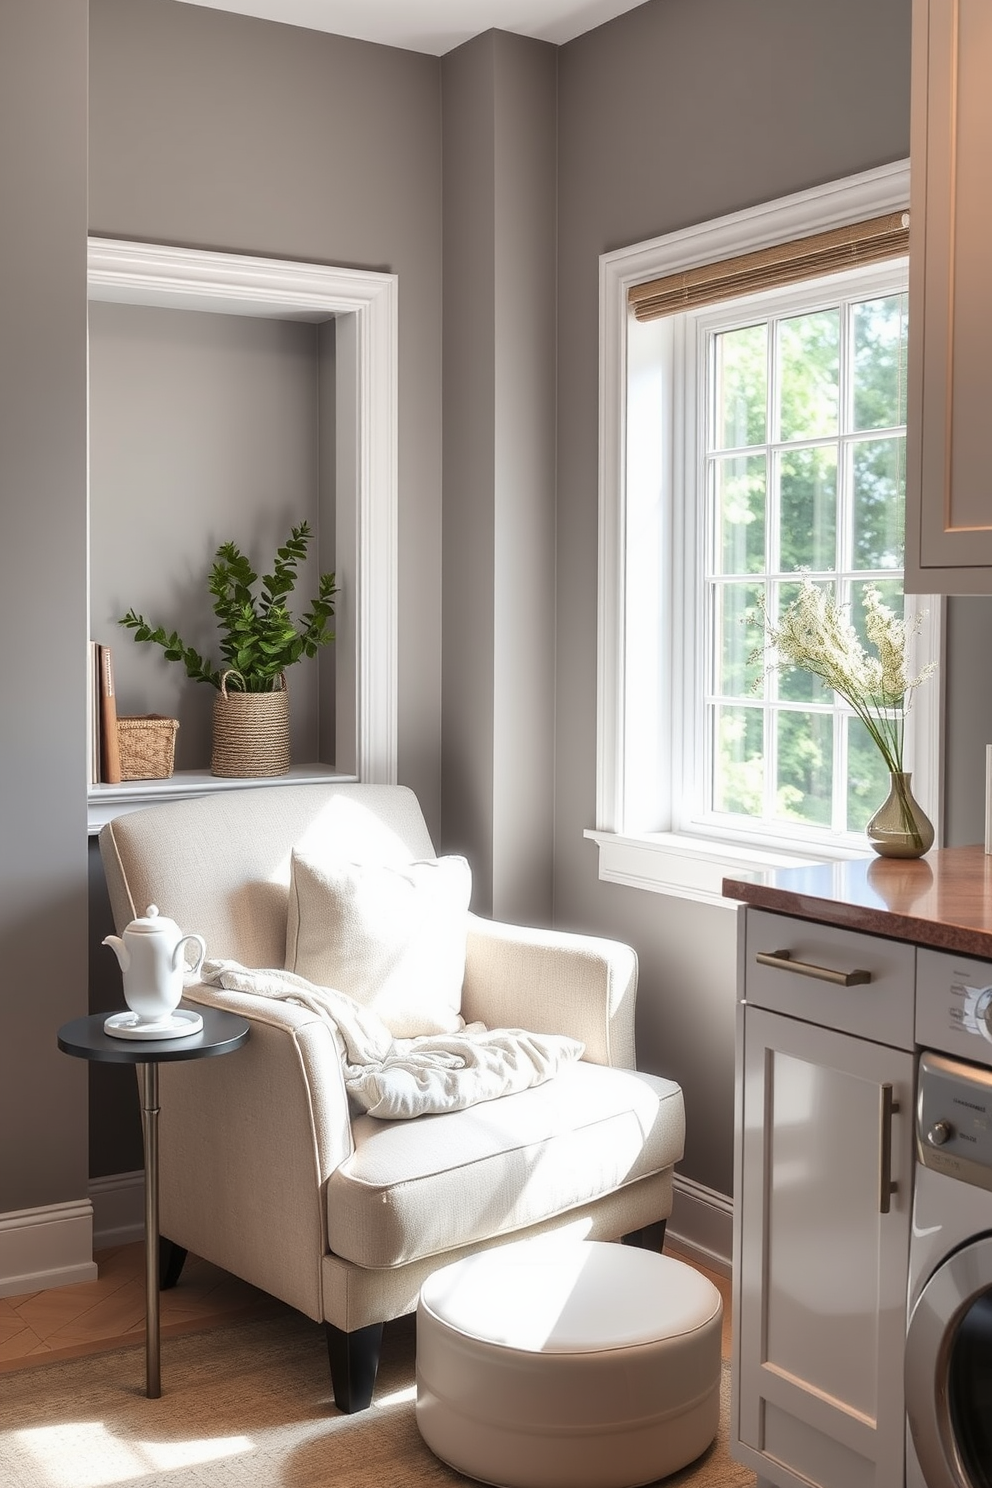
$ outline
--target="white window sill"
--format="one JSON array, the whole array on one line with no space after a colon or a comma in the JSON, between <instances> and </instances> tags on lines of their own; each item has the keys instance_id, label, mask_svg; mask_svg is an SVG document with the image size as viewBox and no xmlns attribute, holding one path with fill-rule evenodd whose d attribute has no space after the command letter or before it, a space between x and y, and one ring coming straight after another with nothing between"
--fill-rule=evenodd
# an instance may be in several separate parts
<instances>
[{"instance_id":1,"label":"white window sill","mask_svg":"<svg viewBox=\"0 0 992 1488\"><path fill-rule=\"evenodd\" d=\"M630 835L586 829L583 836L598 843L600 880L734 909L737 902L722 896L722 880L744 871L808 866L825 861L860 856L855 851L806 852L748 846L674 833Z\"/></svg>"}]
</instances>

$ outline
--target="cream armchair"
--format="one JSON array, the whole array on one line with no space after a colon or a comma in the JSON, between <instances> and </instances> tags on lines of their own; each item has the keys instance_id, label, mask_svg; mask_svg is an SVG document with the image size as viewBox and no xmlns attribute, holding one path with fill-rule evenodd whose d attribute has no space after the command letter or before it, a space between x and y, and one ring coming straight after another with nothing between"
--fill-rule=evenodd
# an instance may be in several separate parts
<instances>
[{"instance_id":1,"label":"cream armchair","mask_svg":"<svg viewBox=\"0 0 992 1488\"><path fill-rule=\"evenodd\" d=\"M506 926L470 914L461 1013L490 1027L569 1035L585 1043L584 1055L542 1085L462 1110L401 1121L378 1121L349 1107L336 1031L319 1015L292 1004L200 984L187 988L188 1002L227 1008L250 1019L251 1037L235 1058L161 1065L160 1210L164 1245L163 1286L176 1283L187 1250L211 1261L325 1324L335 1402L342 1411L362 1410L371 1402L383 1323L415 1310L420 1286L432 1270L481 1248L551 1231L660 1247L671 1207L673 1168L683 1151L684 1112L678 1084L634 1070L635 955L630 948L606 939ZM365 863L381 851L415 861L436 856L416 797L404 787L330 784L226 789L206 798L157 805L119 816L102 829L100 846L118 932L151 904L206 940L208 956L258 968L285 966L291 855L301 841Z\"/></svg>"}]
</instances>

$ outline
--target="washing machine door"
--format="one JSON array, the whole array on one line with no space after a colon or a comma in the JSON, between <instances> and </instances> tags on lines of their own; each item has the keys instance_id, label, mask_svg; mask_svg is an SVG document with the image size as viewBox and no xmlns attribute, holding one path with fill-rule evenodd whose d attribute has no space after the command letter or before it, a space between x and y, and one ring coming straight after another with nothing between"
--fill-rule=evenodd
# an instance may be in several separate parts
<instances>
[{"instance_id":1,"label":"washing machine door","mask_svg":"<svg viewBox=\"0 0 992 1488\"><path fill-rule=\"evenodd\" d=\"M928 1488L992 1488L992 1235L971 1242L942 1262L920 1294L910 1316L905 1359L906 1410L913 1442Z\"/></svg>"}]
</instances>

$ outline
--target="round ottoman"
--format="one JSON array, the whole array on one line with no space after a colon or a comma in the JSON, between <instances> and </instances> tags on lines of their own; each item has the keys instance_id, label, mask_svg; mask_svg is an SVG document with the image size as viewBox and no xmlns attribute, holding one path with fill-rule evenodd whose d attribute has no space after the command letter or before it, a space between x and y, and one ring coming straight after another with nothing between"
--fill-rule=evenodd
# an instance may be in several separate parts
<instances>
[{"instance_id":1,"label":"round ottoman","mask_svg":"<svg viewBox=\"0 0 992 1488\"><path fill-rule=\"evenodd\" d=\"M464 1259L435 1272L422 1287L417 1314L417 1424L425 1443L440 1459L465 1475L506 1488L635 1488L676 1471L702 1454L717 1434L720 1403L722 1303L719 1291L695 1269L669 1257L619 1244L539 1239L508 1244Z\"/></svg>"}]
</instances>

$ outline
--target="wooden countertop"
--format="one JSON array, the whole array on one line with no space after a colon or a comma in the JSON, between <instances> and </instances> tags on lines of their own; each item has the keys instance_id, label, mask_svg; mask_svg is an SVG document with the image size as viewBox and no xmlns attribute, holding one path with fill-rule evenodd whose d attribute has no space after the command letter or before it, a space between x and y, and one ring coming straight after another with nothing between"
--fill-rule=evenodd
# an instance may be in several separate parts
<instances>
[{"instance_id":1,"label":"wooden countertop","mask_svg":"<svg viewBox=\"0 0 992 1488\"><path fill-rule=\"evenodd\" d=\"M934 850L916 861L875 857L801 867L748 871L723 880L723 895L751 906L992 960L992 858L981 845Z\"/></svg>"}]
</instances>

